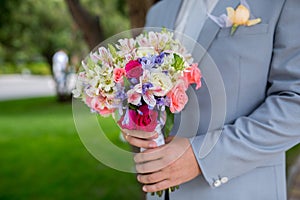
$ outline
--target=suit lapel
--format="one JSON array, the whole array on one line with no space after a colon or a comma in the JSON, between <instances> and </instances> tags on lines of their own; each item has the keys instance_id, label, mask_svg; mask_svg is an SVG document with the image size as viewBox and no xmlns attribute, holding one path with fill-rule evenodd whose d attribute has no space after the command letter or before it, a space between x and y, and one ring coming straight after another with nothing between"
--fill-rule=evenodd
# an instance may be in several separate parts
<instances>
[{"instance_id":1,"label":"suit lapel","mask_svg":"<svg viewBox=\"0 0 300 200\"><path fill-rule=\"evenodd\" d=\"M169 29L174 30L177 17L179 13L182 2L182 0L171 0L165 5L169 6L167 8L166 7L164 12L167 12L165 13L166 14L162 13L164 17L163 17L158 20L162 20L162 22L163 26Z\"/></svg>"},{"instance_id":2,"label":"suit lapel","mask_svg":"<svg viewBox=\"0 0 300 200\"><path fill-rule=\"evenodd\" d=\"M220 29L220 27L213 21L209 18L208 17L203 27L197 40L202 46L205 50L208 50L212 42L216 36ZM215 16L219 16L226 13L226 7L228 7L229 6L234 8L237 7L240 2L239 0L229 0L231 1L225 0L219 0L219 1L213 10L211 14Z\"/></svg>"}]
</instances>

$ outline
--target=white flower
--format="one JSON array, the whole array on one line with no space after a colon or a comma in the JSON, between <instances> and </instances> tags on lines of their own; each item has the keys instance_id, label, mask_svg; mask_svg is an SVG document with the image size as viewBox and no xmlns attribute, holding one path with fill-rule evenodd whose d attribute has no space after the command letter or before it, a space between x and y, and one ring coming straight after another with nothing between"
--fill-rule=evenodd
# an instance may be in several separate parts
<instances>
[{"instance_id":1,"label":"white flower","mask_svg":"<svg viewBox=\"0 0 300 200\"><path fill-rule=\"evenodd\" d=\"M120 54L121 56L132 53L133 52L135 48L136 42L133 38L127 39L129 38L124 38L126 39L122 39L118 40L118 41L120 45L116 45L116 46L120 51L117 53Z\"/></svg>"},{"instance_id":2,"label":"white flower","mask_svg":"<svg viewBox=\"0 0 300 200\"><path fill-rule=\"evenodd\" d=\"M82 94L83 88L82 82L77 79L75 89L72 90L72 93L75 98L79 98Z\"/></svg>"},{"instance_id":3,"label":"white flower","mask_svg":"<svg viewBox=\"0 0 300 200\"><path fill-rule=\"evenodd\" d=\"M100 60L101 60L103 64L108 64L106 65L112 66L113 64L113 58L111 54L106 48L102 47L101 46L98 50Z\"/></svg>"},{"instance_id":4,"label":"white flower","mask_svg":"<svg viewBox=\"0 0 300 200\"><path fill-rule=\"evenodd\" d=\"M93 63L97 63L101 60L100 59L99 55L95 52L91 52L90 54L90 58ZM83 65L85 68L85 64L83 61Z\"/></svg>"},{"instance_id":5,"label":"white flower","mask_svg":"<svg viewBox=\"0 0 300 200\"><path fill-rule=\"evenodd\" d=\"M143 34L139 34L141 35L137 36L136 40L138 45L141 47L151 47L151 45L147 37L146 38Z\"/></svg>"},{"instance_id":6,"label":"white flower","mask_svg":"<svg viewBox=\"0 0 300 200\"><path fill-rule=\"evenodd\" d=\"M109 65L105 65L101 67L95 67L95 71L98 75L103 76L107 76L111 77L112 76L114 67L108 66Z\"/></svg>"},{"instance_id":7,"label":"white flower","mask_svg":"<svg viewBox=\"0 0 300 200\"><path fill-rule=\"evenodd\" d=\"M169 42L169 40L172 39L168 37L170 36L164 33L157 33L158 41L158 49L159 49L163 50Z\"/></svg>"},{"instance_id":8,"label":"white flower","mask_svg":"<svg viewBox=\"0 0 300 200\"><path fill-rule=\"evenodd\" d=\"M89 97L94 97L99 95L99 89L92 87L90 87L86 89L85 92Z\"/></svg>"},{"instance_id":9,"label":"white flower","mask_svg":"<svg viewBox=\"0 0 300 200\"><path fill-rule=\"evenodd\" d=\"M172 82L169 76L164 73L160 72L162 73L152 73L151 75L150 82L155 86L157 86L161 88L163 92L161 95L161 96L165 96L172 88L173 87Z\"/></svg>"},{"instance_id":10,"label":"white flower","mask_svg":"<svg viewBox=\"0 0 300 200\"><path fill-rule=\"evenodd\" d=\"M153 55L157 54L157 53L153 47L140 47L137 49L136 56L139 57L145 57L149 55Z\"/></svg>"}]
</instances>

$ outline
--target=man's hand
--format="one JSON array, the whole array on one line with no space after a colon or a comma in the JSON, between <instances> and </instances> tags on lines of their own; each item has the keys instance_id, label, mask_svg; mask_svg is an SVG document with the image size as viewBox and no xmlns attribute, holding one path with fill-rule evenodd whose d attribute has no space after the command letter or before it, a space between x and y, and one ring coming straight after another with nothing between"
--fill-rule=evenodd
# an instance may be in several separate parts
<instances>
[{"instance_id":1,"label":"man's hand","mask_svg":"<svg viewBox=\"0 0 300 200\"><path fill-rule=\"evenodd\" d=\"M158 133L156 132L146 132L137 130L133 130L121 129L123 136L125 139L127 141L133 146L142 148L147 149L156 148L157 146L156 142L152 140L155 139L158 137Z\"/></svg>"},{"instance_id":2,"label":"man's hand","mask_svg":"<svg viewBox=\"0 0 300 200\"><path fill-rule=\"evenodd\" d=\"M180 138L176 137L173 141L161 147L153 149L149 149L141 153L136 154L134 158L136 165L136 169L139 174L137 178L140 183L145 184L142 189L146 192L154 192L163 190L168 188L174 186L184 183L193 179L198 176L201 172L199 166L195 157L190 143L188 139L184 138Z\"/></svg>"}]
</instances>

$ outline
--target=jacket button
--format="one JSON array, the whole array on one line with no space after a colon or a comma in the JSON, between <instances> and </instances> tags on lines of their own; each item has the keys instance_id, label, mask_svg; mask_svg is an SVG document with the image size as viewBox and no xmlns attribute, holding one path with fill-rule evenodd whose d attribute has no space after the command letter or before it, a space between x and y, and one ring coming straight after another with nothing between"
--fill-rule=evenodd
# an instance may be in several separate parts
<instances>
[{"instance_id":1,"label":"jacket button","mask_svg":"<svg viewBox=\"0 0 300 200\"><path fill-rule=\"evenodd\" d=\"M228 182L228 177L222 177L221 179L221 183L223 183L223 184Z\"/></svg>"},{"instance_id":2,"label":"jacket button","mask_svg":"<svg viewBox=\"0 0 300 200\"><path fill-rule=\"evenodd\" d=\"M218 187L223 183L219 180L217 180L213 183L214 187Z\"/></svg>"}]
</instances>

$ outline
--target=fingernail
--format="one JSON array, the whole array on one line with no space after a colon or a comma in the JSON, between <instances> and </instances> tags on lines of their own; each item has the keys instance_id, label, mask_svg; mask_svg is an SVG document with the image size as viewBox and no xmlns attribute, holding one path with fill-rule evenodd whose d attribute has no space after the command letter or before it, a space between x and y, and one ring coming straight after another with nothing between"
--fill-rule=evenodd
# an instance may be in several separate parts
<instances>
[{"instance_id":1,"label":"fingernail","mask_svg":"<svg viewBox=\"0 0 300 200\"><path fill-rule=\"evenodd\" d=\"M146 186L142 186L144 187L142 188L144 192L147 192L147 190Z\"/></svg>"},{"instance_id":2,"label":"fingernail","mask_svg":"<svg viewBox=\"0 0 300 200\"><path fill-rule=\"evenodd\" d=\"M156 132L153 137L155 139L159 137L157 136L159 136L157 132Z\"/></svg>"},{"instance_id":3,"label":"fingernail","mask_svg":"<svg viewBox=\"0 0 300 200\"><path fill-rule=\"evenodd\" d=\"M149 145L150 148L154 148L158 146L157 145L156 142L151 142Z\"/></svg>"},{"instance_id":4,"label":"fingernail","mask_svg":"<svg viewBox=\"0 0 300 200\"><path fill-rule=\"evenodd\" d=\"M140 176L138 174L137 179L139 182L140 180Z\"/></svg>"}]
</instances>

